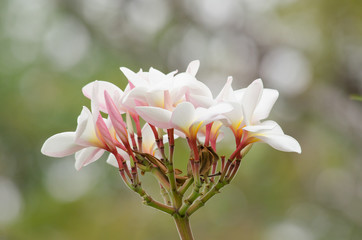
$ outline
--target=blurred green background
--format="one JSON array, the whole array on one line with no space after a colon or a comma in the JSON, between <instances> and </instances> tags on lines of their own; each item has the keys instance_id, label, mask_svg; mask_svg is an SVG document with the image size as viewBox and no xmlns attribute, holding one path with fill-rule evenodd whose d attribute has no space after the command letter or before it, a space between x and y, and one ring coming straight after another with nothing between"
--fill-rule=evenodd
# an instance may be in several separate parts
<instances>
[{"instance_id":1,"label":"blurred green background","mask_svg":"<svg viewBox=\"0 0 362 240\"><path fill-rule=\"evenodd\" d=\"M40 148L47 137L59 132L75 130L77 117L83 105L89 106L89 102L81 93L82 86L94 80L107 80L123 88L127 82L118 67L125 66L135 71L152 67L168 72L177 69L183 72L190 61L200 59L201 67L197 77L208 85L216 96L230 74L234 77L233 89L245 87L254 79L262 76L265 87L279 89L280 96L270 118L277 121L288 134L296 138L302 146L302 155L279 152L266 145L256 145L246 157L234 182L226 187L191 218L195 239L300 240L362 240L362 121L362 102L349 99L352 94L362 95L362 1L314 0L225 0L175 1L151 0L1 0L0 5L0 102L3 106L0 117L0 240L55 239L179 239L172 218L143 205L139 197L124 186L116 170L102 159L78 172L74 168L74 157L55 159L40 155ZM150 178L144 178L143 183L148 186ZM180 145L177 152L183 152Z\"/></svg>"}]
</instances>

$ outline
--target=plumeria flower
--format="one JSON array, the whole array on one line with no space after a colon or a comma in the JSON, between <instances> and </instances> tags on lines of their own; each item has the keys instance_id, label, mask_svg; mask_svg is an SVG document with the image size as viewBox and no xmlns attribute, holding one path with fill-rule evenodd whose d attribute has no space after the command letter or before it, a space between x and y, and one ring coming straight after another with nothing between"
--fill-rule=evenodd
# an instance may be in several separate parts
<instances>
[{"instance_id":1,"label":"plumeria flower","mask_svg":"<svg viewBox=\"0 0 362 240\"><path fill-rule=\"evenodd\" d=\"M98 80L88 84L82 88L83 95L90 99L97 99L99 107L99 110L105 113L109 113L108 112L106 105L104 96L104 92L105 90L111 95L114 102L119 102L123 95L123 91L115 85L112 83L104 81L98 81ZM121 110L121 105L118 105L120 109L122 112L126 112L124 108L122 109ZM96 84L97 91L94 91L94 88ZM92 95L97 94L97 97Z\"/></svg>"},{"instance_id":2,"label":"plumeria flower","mask_svg":"<svg viewBox=\"0 0 362 240\"><path fill-rule=\"evenodd\" d=\"M137 106L146 106L150 105L165 108L165 99L164 86L169 84L167 83L172 80L176 72L172 72L168 74L164 74L161 72L153 68L150 68L149 72L143 72L142 70L137 73L135 73L127 68L123 67L122 66L121 70L127 78L130 86L130 90L124 98L122 103L130 109L134 109L136 105Z\"/></svg>"},{"instance_id":3,"label":"plumeria flower","mask_svg":"<svg viewBox=\"0 0 362 240\"><path fill-rule=\"evenodd\" d=\"M98 100L99 110L105 113L109 113L108 112L104 95L104 91L107 91L111 97L112 101L120 113L122 114L126 113L130 115L135 122L136 126L137 133L141 136L141 130L140 123L138 115L132 108L128 108L126 105L122 104L124 98L130 90L130 86L129 85L126 87L124 92L115 85L111 83L104 81L95 81L90 83L83 87L82 91L85 96L92 99L93 95L93 91L94 85L97 85L98 90L97 91L97 96L96 96Z\"/></svg>"},{"instance_id":4,"label":"plumeria flower","mask_svg":"<svg viewBox=\"0 0 362 240\"><path fill-rule=\"evenodd\" d=\"M173 128L178 130L182 132L187 138L192 139L196 139L197 133L199 128L209 123L222 118L221 113L223 113L231 110L231 106L224 103L216 105L207 109L205 108L195 108L192 103L188 102L183 102L178 105L173 111L155 107L136 107L136 110L141 117L149 123L159 128L165 129L169 129Z\"/></svg>"},{"instance_id":5,"label":"plumeria flower","mask_svg":"<svg viewBox=\"0 0 362 240\"><path fill-rule=\"evenodd\" d=\"M267 118L278 96L278 92L276 90L268 89L263 89L263 84L261 78L254 81L245 89L234 91L232 90L231 85L232 80L230 78L220 93L218 100L230 102L235 107L232 111L224 114L228 120L228 124L234 133L237 146L241 143L245 145L256 142L264 142L279 150L301 153L301 149L299 143L293 138L284 134L279 125L275 121L270 121L261 122L261 120Z\"/></svg>"},{"instance_id":6,"label":"plumeria flower","mask_svg":"<svg viewBox=\"0 0 362 240\"><path fill-rule=\"evenodd\" d=\"M258 94L260 95L253 95L253 90L252 86L262 83L261 79L256 80L247 88L241 89L234 91L231 85L233 79L229 77L225 85L215 100L218 102L227 102L233 106L233 110L224 114L228 121L224 121L224 125L229 126L238 142L240 141L242 134L243 127L249 124L247 122L254 124L259 124L261 120L267 118L274 104L277 99L279 94L277 90L271 89L262 89ZM250 115L251 109L254 109L253 114ZM244 116L244 111L249 116L247 117Z\"/></svg>"},{"instance_id":7,"label":"plumeria flower","mask_svg":"<svg viewBox=\"0 0 362 240\"><path fill-rule=\"evenodd\" d=\"M129 81L130 85L132 86L130 91L128 92L123 100L124 105L131 109L135 109L136 106L150 106L162 108L170 110L174 109L178 104L187 100L192 102L196 105L204 106L212 96L211 92L207 86L195 78L199 65L199 61L194 61L189 64L186 72L175 75L177 71L172 72L168 74L164 74L158 70L151 68L148 73L142 71L135 73L128 69L123 67L121 69Z\"/></svg>"},{"instance_id":8,"label":"plumeria flower","mask_svg":"<svg viewBox=\"0 0 362 240\"><path fill-rule=\"evenodd\" d=\"M161 108L151 107L137 107L136 110L141 117L149 123L159 128L166 129L175 129L179 131L185 135L188 141L189 146L193 150L195 161L198 161L197 139L197 135L198 131L201 127L224 117L220 114L231 110L231 106L227 104L223 103L213 106L207 109L199 107L195 109L191 102L183 102L178 105L173 111L166 110Z\"/></svg>"},{"instance_id":9,"label":"plumeria flower","mask_svg":"<svg viewBox=\"0 0 362 240\"><path fill-rule=\"evenodd\" d=\"M109 132L110 124L109 120L104 120L98 111L99 107L97 103L97 87L94 88L92 103L92 113L87 107L83 107L83 109L77 120L78 124L77 128L75 132L65 132L54 135L46 140L43 145L41 151L43 154L54 157L62 157L74 154L76 159L75 168L79 170L83 167L99 159L105 151L113 152L116 148L115 137Z\"/></svg>"},{"instance_id":10,"label":"plumeria flower","mask_svg":"<svg viewBox=\"0 0 362 240\"><path fill-rule=\"evenodd\" d=\"M260 120L268 116L272 107L275 102L276 98L270 95L263 98L269 100L269 104L260 104L262 100L263 90L263 84L260 78L251 83L245 91L243 98L243 104L244 122L246 126L242 128L246 132L244 138L246 137L250 142L264 142L268 144L274 148L278 150L290 152L294 152L301 153L301 148L299 144L295 139L290 136L284 134L280 126L276 122L269 120L261 123Z\"/></svg>"}]
</instances>

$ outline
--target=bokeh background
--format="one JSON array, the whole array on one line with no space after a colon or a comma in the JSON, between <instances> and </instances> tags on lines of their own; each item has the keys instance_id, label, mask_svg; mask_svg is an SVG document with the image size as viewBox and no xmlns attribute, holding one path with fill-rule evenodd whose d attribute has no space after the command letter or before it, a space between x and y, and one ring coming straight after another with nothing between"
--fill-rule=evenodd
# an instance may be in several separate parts
<instances>
[{"instance_id":1,"label":"bokeh background","mask_svg":"<svg viewBox=\"0 0 362 240\"><path fill-rule=\"evenodd\" d=\"M281 125L287 134L295 137L302 146L303 154L279 152L266 145L256 145L246 157L235 180L190 219L196 239L301 240L362 240L362 102L353 99L354 95L362 95L362 0L312 0L202 0L196 1L134 0L1 0L0 5L0 102L2 106L0 117L0 240L25 239L140 239L177 239L178 235L170 217L141 204L141 199L126 188L119 178L117 170L106 164L103 159L77 172L74 168L74 157L55 159L40 155L40 149L45 139L55 133L75 130L76 119L83 105L89 106L89 101L81 94L81 87L94 80L107 80L123 88L127 82L118 67L125 66L135 71L152 67L168 72L177 69L183 72L191 60L200 59L201 63L198 79L206 83L216 96L230 74L234 77L233 89L247 86L253 80L261 76L266 87L278 89L280 96L270 117ZM143 183L153 185L151 179L145 178ZM184 145L178 147L181 159Z\"/></svg>"}]
</instances>

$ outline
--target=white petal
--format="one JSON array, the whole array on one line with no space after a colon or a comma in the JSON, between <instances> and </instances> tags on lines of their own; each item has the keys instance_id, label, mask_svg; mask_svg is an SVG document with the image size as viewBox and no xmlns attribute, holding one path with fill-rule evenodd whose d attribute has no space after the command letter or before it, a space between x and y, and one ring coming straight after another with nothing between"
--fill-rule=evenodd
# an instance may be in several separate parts
<instances>
[{"instance_id":1,"label":"white petal","mask_svg":"<svg viewBox=\"0 0 362 240\"><path fill-rule=\"evenodd\" d=\"M235 128L237 128L240 123L243 119L243 115L241 105L238 103L229 102L230 105L232 105L232 110L228 112L223 113L223 114L228 120L228 125L232 125ZM227 123L225 121L221 121L225 124Z\"/></svg>"},{"instance_id":2,"label":"white petal","mask_svg":"<svg viewBox=\"0 0 362 240\"><path fill-rule=\"evenodd\" d=\"M269 120L270 121L266 121L260 124L254 125L250 125L243 128L245 130L251 132L256 132L266 130L271 130L276 127L279 126L276 122Z\"/></svg>"},{"instance_id":3,"label":"white petal","mask_svg":"<svg viewBox=\"0 0 362 240\"><path fill-rule=\"evenodd\" d=\"M214 114L221 114L229 112L233 110L234 109L234 105L229 103L219 103L217 104L216 104L209 108L208 110Z\"/></svg>"},{"instance_id":4,"label":"white petal","mask_svg":"<svg viewBox=\"0 0 362 240\"><path fill-rule=\"evenodd\" d=\"M224 137L225 136L224 132L222 132L220 131L217 138L216 142L220 142Z\"/></svg>"},{"instance_id":5,"label":"white petal","mask_svg":"<svg viewBox=\"0 0 362 240\"><path fill-rule=\"evenodd\" d=\"M240 89L236 90L233 92L234 96L235 97L237 102L240 103L241 103L245 93L246 89L247 88L242 88L244 89Z\"/></svg>"},{"instance_id":6,"label":"white petal","mask_svg":"<svg viewBox=\"0 0 362 240\"><path fill-rule=\"evenodd\" d=\"M154 107L150 107L146 106L148 107L136 107L136 112L147 122L157 127L161 128L166 129L170 128L171 112L167 110L160 108Z\"/></svg>"},{"instance_id":7,"label":"white petal","mask_svg":"<svg viewBox=\"0 0 362 240\"><path fill-rule=\"evenodd\" d=\"M233 109L231 104L227 103L219 103L207 109L205 108L197 108L195 114L195 119L200 122L201 121L203 121L203 125L207 124L214 121L219 120L226 118L224 115L221 115L226 112L230 112Z\"/></svg>"},{"instance_id":8,"label":"white petal","mask_svg":"<svg viewBox=\"0 0 362 240\"><path fill-rule=\"evenodd\" d=\"M200 95L211 98L212 99L213 97L210 89L203 83L195 79L194 81L188 82L187 88L188 88L190 94L199 95Z\"/></svg>"},{"instance_id":9,"label":"white petal","mask_svg":"<svg viewBox=\"0 0 362 240\"><path fill-rule=\"evenodd\" d=\"M97 96L99 103L99 107L100 111L107 113L107 110L104 98L104 91L107 90L111 96L118 95L122 95L123 93L124 92L115 85L109 82L103 81L97 81L98 83L98 93L97 91L98 96ZM95 82L91 82L82 88L83 93L87 98L92 99L93 93L93 89Z\"/></svg>"},{"instance_id":10,"label":"white petal","mask_svg":"<svg viewBox=\"0 0 362 240\"><path fill-rule=\"evenodd\" d=\"M87 165L97 160L102 156L105 151L105 150L100 148L94 147L89 147L79 151L75 154L76 161L75 164L75 168L79 171L82 167Z\"/></svg>"},{"instance_id":11,"label":"white petal","mask_svg":"<svg viewBox=\"0 0 362 240\"><path fill-rule=\"evenodd\" d=\"M164 108L164 91L160 90L156 90L158 91L154 91L145 93L145 96L147 100L148 105L151 106L157 107Z\"/></svg>"},{"instance_id":12,"label":"white petal","mask_svg":"<svg viewBox=\"0 0 362 240\"><path fill-rule=\"evenodd\" d=\"M110 154L109 155L106 161L107 163L117 168L119 167L118 164L118 163L114 155L112 153Z\"/></svg>"},{"instance_id":13,"label":"white petal","mask_svg":"<svg viewBox=\"0 0 362 240\"><path fill-rule=\"evenodd\" d=\"M147 123L143 126L142 131L142 148L143 152L149 153L150 154L152 153L155 142L155 138L152 130L148 123Z\"/></svg>"},{"instance_id":14,"label":"white petal","mask_svg":"<svg viewBox=\"0 0 362 240\"><path fill-rule=\"evenodd\" d=\"M200 61L198 60L193 60L195 61L190 62L187 68L186 72L192 75L193 76L195 76L198 70L200 65Z\"/></svg>"},{"instance_id":15,"label":"white petal","mask_svg":"<svg viewBox=\"0 0 362 240\"><path fill-rule=\"evenodd\" d=\"M151 67L149 71L149 81L150 87L153 87L153 84L156 84L167 79L167 76L165 74L158 70Z\"/></svg>"},{"instance_id":16,"label":"white petal","mask_svg":"<svg viewBox=\"0 0 362 240\"><path fill-rule=\"evenodd\" d=\"M93 85L92 95L91 102L91 110L93 118L94 124L96 124L97 118L98 120L99 112L99 82L97 81L95 81Z\"/></svg>"},{"instance_id":17,"label":"white petal","mask_svg":"<svg viewBox=\"0 0 362 240\"><path fill-rule=\"evenodd\" d=\"M290 152L294 152L301 153L301 148L297 140L290 136L282 134L266 134L264 135L258 135L257 138L273 147L274 148L281 151Z\"/></svg>"},{"instance_id":18,"label":"white petal","mask_svg":"<svg viewBox=\"0 0 362 240\"><path fill-rule=\"evenodd\" d=\"M252 118L252 116L257 105L260 100L262 94L263 88L263 84L261 80L262 79L257 79L250 84L245 91L242 102L242 106L244 114L244 119L247 125L249 125Z\"/></svg>"},{"instance_id":19,"label":"white petal","mask_svg":"<svg viewBox=\"0 0 362 240\"><path fill-rule=\"evenodd\" d=\"M214 99L213 101L212 97L199 95L194 95L190 94L189 96L188 94L188 101L192 103L196 108L199 107L208 108L214 104Z\"/></svg>"},{"instance_id":20,"label":"white petal","mask_svg":"<svg viewBox=\"0 0 362 240\"><path fill-rule=\"evenodd\" d=\"M152 92L152 91L156 91L163 90L161 91L169 90L174 88L174 82L173 77L168 76L163 79L164 80L158 79L160 80L156 82L151 84L148 89Z\"/></svg>"},{"instance_id":21,"label":"white petal","mask_svg":"<svg viewBox=\"0 0 362 240\"><path fill-rule=\"evenodd\" d=\"M254 112L253 118L253 122L262 120L268 117L273 106L277 99L279 95L278 91L273 89L264 89L259 103L258 104Z\"/></svg>"},{"instance_id":22,"label":"white petal","mask_svg":"<svg viewBox=\"0 0 362 240\"><path fill-rule=\"evenodd\" d=\"M189 102L184 102L179 104L178 104L172 114L171 120L173 127L186 133L189 131L189 128L194 121L195 117L195 109L193 105Z\"/></svg>"},{"instance_id":23,"label":"white petal","mask_svg":"<svg viewBox=\"0 0 362 240\"><path fill-rule=\"evenodd\" d=\"M283 135L284 133L281 127L276 122L271 120L268 120L263 122L260 124L265 125L276 125L271 129L270 129L263 131L264 133L271 134L281 134Z\"/></svg>"},{"instance_id":24,"label":"white petal","mask_svg":"<svg viewBox=\"0 0 362 240\"><path fill-rule=\"evenodd\" d=\"M182 132L176 129L174 130L175 138L175 139L179 137L184 138L186 138L186 135Z\"/></svg>"},{"instance_id":25,"label":"white petal","mask_svg":"<svg viewBox=\"0 0 362 240\"><path fill-rule=\"evenodd\" d=\"M75 134L75 143L85 146L100 146L100 142L96 136L95 129L95 125L93 119L93 117L91 113L87 107L83 107L81 114L79 115L77 120L78 124Z\"/></svg>"},{"instance_id":26,"label":"white petal","mask_svg":"<svg viewBox=\"0 0 362 240\"><path fill-rule=\"evenodd\" d=\"M133 86L142 86L147 85L147 83L141 76L140 78L140 74L137 74L132 71L129 69L125 67L121 67L120 69L126 77L130 83L132 83Z\"/></svg>"},{"instance_id":27,"label":"white petal","mask_svg":"<svg viewBox=\"0 0 362 240\"><path fill-rule=\"evenodd\" d=\"M84 148L83 146L78 145L74 143L75 139L75 132L64 132L52 136L45 141L41 149L42 154L49 156L56 157L62 157L74 154L76 152Z\"/></svg>"},{"instance_id":28,"label":"white petal","mask_svg":"<svg viewBox=\"0 0 362 240\"><path fill-rule=\"evenodd\" d=\"M219 102L224 101L232 101L236 102L237 100L234 95L234 92L232 86L231 86L233 79L232 77L228 77L228 78L223 88L215 99L215 100Z\"/></svg>"},{"instance_id":29,"label":"white petal","mask_svg":"<svg viewBox=\"0 0 362 240\"><path fill-rule=\"evenodd\" d=\"M174 70L176 71L173 71L165 75L169 78L173 78L174 76L178 71L179 70Z\"/></svg>"},{"instance_id":30,"label":"white petal","mask_svg":"<svg viewBox=\"0 0 362 240\"><path fill-rule=\"evenodd\" d=\"M106 161L107 163L115 167L119 168L117 160L113 154L109 154L109 155ZM126 160L126 164L130 167L129 157L128 153L127 153L122 150L118 148L117 149L118 153Z\"/></svg>"},{"instance_id":31,"label":"white petal","mask_svg":"<svg viewBox=\"0 0 362 240\"><path fill-rule=\"evenodd\" d=\"M190 94L206 96L212 98L212 94L209 88L203 83L199 81L193 76L187 73L180 73L174 77L174 88L176 89L186 88L186 90L182 89L182 91L186 92L186 91L190 93Z\"/></svg>"},{"instance_id":32,"label":"white petal","mask_svg":"<svg viewBox=\"0 0 362 240\"><path fill-rule=\"evenodd\" d=\"M146 87L136 87L134 88L125 94L122 100L122 105L126 106L129 109L133 109L137 106L147 106L147 101L146 97L147 89Z\"/></svg>"}]
</instances>

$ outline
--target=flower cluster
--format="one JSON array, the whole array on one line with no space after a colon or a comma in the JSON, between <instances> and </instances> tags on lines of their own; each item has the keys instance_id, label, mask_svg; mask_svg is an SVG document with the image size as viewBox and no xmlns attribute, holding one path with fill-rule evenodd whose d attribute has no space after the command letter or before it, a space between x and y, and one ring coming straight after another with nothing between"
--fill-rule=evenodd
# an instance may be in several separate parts
<instances>
[{"instance_id":1,"label":"flower cluster","mask_svg":"<svg viewBox=\"0 0 362 240\"><path fill-rule=\"evenodd\" d=\"M103 81L95 81L83 87L83 94L91 100L91 111L85 106L77 119L78 125L75 132L64 132L55 135L46 140L41 150L43 154L55 157L63 157L75 153L75 166L77 170L99 159L105 151L110 152L107 162L119 168L123 179L128 186L137 192L145 199L147 204L169 213L187 217L198 208L223 186L231 181L238 169L242 158L255 142L265 142L277 150L301 153L300 144L293 138L284 134L280 126L274 121L266 120L278 96L277 90L263 88L262 79L257 79L246 88L235 90L231 87L233 78L229 77L218 95L214 98L209 88L195 77L199 67L199 61L192 61L183 73L172 72L165 74L151 67L147 73L141 70L136 73L124 67L120 69L129 81L124 91L111 83ZM165 204L158 203L145 193L138 178L139 173L151 172L158 179L165 199ZM176 137L185 138L190 149L187 173L183 174L172 166ZM217 144L223 137L223 130L231 129L235 139L235 150L228 158L217 155ZM183 196L194 181L193 193L184 201ZM165 144L168 144L168 151L165 151Z\"/></svg>"},{"instance_id":2,"label":"flower cluster","mask_svg":"<svg viewBox=\"0 0 362 240\"><path fill-rule=\"evenodd\" d=\"M129 82L124 92L113 84L105 81L95 81L83 87L83 94L91 100L91 111L85 106L78 118L78 125L75 132L66 132L57 134L47 139L42 148L42 154L54 157L62 157L76 153L76 162L75 166L77 170L99 159L106 150L111 153L117 158L134 160L134 152L138 151L155 156L157 148L154 137L158 139L163 130L167 133L174 132L179 136L187 139L188 144L193 152L195 161L199 161L199 154L197 145L211 146L216 152L216 143L223 137L220 130L222 126L230 128L235 136L236 149L241 151L247 145L257 142L264 142L280 151L302 152L298 143L294 138L284 134L278 123L270 120L262 121L267 118L279 94L277 90L263 88L262 79L257 79L246 88L233 90L231 76L227 80L225 85L215 99L207 86L195 78L199 65L199 61L192 61L185 72L177 74L177 70L166 75L152 67L147 73L140 70L137 74L122 66L121 70L127 78ZM139 117L143 118L146 122L141 130ZM108 119L104 119L100 112L108 114ZM135 123L137 134L134 133L134 129L131 118ZM112 157L107 161L113 163ZM235 152L234 157L239 152Z\"/></svg>"}]
</instances>

